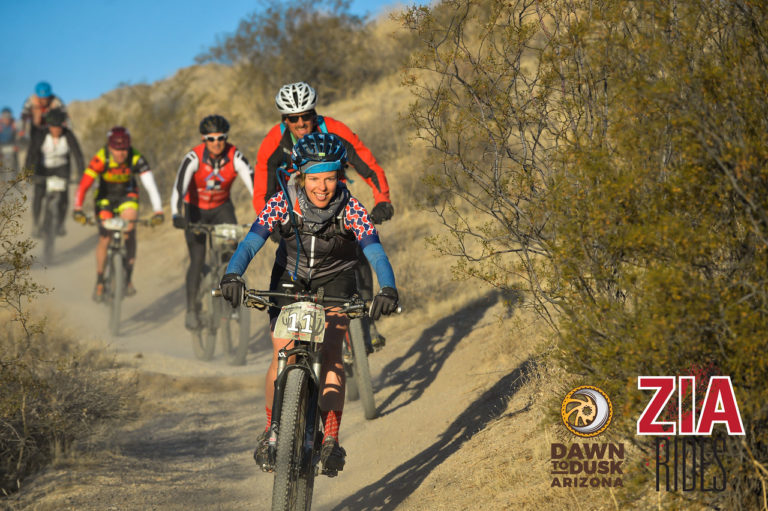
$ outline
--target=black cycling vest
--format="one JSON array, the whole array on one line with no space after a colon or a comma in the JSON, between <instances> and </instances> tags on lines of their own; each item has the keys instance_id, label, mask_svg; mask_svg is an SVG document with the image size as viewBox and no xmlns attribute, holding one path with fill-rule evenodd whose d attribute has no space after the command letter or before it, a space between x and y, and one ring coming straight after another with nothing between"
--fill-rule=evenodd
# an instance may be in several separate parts
<instances>
[{"instance_id":1,"label":"black cycling vest","mask_svg":"<svg viewBox=\"0 0 768 511\"><path fill-rule=\"evenodd\" d=\"M306 279L325 277L353 267L357 264L357 241L353 233L345 228L343 224L345 211L350 195L345 185L339 181L333 214L322 224L305 222L304 216L290 211L288 220L279 226L279 231L282 238L276 254L277 263L292 272L296 267L297 247L300 241L298 277ZM291 182L288 186L288 201L292 206L296 203L297 189Z\"/></svg>"}]
</instances>

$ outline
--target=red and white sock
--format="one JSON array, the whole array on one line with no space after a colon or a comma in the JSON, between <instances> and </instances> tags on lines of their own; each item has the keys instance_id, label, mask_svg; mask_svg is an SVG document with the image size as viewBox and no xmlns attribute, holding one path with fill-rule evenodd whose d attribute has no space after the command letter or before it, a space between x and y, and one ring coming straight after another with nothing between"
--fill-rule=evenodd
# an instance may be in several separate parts
<instances>
[{"instance_id":1,"label":"red and white sock","mask_svg":"<svg viewBox=\"0 0 768 511\"><path fill-rule=\"evenodd\" d=\"M324 440L329 437L334 438L338 444L339 425L341 420L342 412L341 410L332 410L328 411L322 411L321 414L324 426Z\"/></svg>"},{"instance_id":2,"label":"red and white sock","mask_svg":"<svg viewBox=\"0 0 768 511\"><path fill-rule=\"evenodd\" d=\"M268 431L270 427L271 423L272 413L272 409L269 409L271 408L265 406L267 420L266 423L265 431Z\"/></svg>"}]
</instances>

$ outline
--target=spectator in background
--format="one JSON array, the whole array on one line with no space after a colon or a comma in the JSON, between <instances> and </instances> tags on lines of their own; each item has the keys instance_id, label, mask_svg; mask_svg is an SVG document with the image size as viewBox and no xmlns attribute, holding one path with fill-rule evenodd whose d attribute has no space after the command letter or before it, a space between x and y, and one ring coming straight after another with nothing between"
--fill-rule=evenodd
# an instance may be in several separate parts
<instances>
[{"instance_id":1,"label":"spectator in background","mask_svg":"<svg viewBox=\"0 0 768 511\"><path fill-rule=\"evenodd\" d=\"M18 172L18 152L17 139L18 131L10 107L4 107L0 119L0 160L3 173L10 172L12 178L16 176Z\"/></svg>"}]
</instances>

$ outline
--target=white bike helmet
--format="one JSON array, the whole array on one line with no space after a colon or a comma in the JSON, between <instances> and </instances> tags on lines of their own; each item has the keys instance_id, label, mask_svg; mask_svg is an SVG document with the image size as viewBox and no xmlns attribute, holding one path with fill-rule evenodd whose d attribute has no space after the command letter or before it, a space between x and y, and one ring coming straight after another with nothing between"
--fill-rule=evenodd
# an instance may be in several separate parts
<instances>
[{"instance_id":1,"label":"white bike helmet","mask_svg":"<svg viewBox=\"0 0 768 511\"><path fill-rule=\"evenodd\" d=\"M308 111L314 109L317 101L317 96L315 90L305 82L299 82L288 84L281 87L276 96L276 105L281 114L286 115L295 114Z\"/></svg>"}]
</instances>

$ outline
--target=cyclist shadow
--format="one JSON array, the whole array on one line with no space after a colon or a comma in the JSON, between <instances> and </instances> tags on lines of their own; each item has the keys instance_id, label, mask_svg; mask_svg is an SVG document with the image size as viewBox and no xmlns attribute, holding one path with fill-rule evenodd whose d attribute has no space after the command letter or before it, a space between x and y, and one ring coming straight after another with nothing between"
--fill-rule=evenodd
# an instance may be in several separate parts
<instances>
[{"instance_id":1,"label":"cyclist shadow","mask_svg":"<svg viewBox=\"0 0 768 511\"><path fill-rule=\"evenodd\" d=\"M468 336L482 318L485 311L497 303L502 296L500 292L493 290L467 304L452 315L442 319L425 330L420 337L403 356L394 359L383 368L380 374L387 375L382 384L376 387L396 387L384 401L379 405L378 410L380 416L389 414L417 400L434 381L445 362L461 340ZM407 392L408 397L402 402L392 404ZM416 359L413 363L405 366L406 362ZM517 302L513 297L512 302Z\"/></svg>"},{"instance_id":2,"label":"cyclist shadow","mask_svg":"<svg viewBox=\"0 0 768 511\"><path fill-rule=\"evenodd\" d=\"M64 250L58 251L54 250L53 260L51 265L62 265L73 261L93 252L98 242L98 235L94 233L79 242L75 245ZM42 241L39 241L38 246L42 247Z\"/></svg>"},{"instance_id":3,"label":"cyclist shadow","mask_svg":"<svg viewBox=\"0 0 768 511\"><path fill-rule=\"evenodd\" d=\"M387 474L378 481L363 488L340 503L333 509L378 510L388 510L395 509L420 486L429 474L449 457L461 448L462 444L486 427L491 422L502 417L513 416L529 408L530 404L521 410L504 415L509 401L523 385L524 376L534 370L535 362L529 358L489 389L476 401L468 406L444 432L437 441L409 460Z\"/></svg>"},{"instance_id":4,"label":"cyclist shadow","mask_svg":"<svg viewBox=\"0 0 768 511\"><path fill-rule=\"evenodd\" d=\"M126 326L120 330L123 335L133 335L145 333L155 329L154 325L158 323L164 323L179 315L181 311L185 309L185 302L186 296L184 283L180 287L165 294L134 314L123 323Z\"/></svg>"}]
</instances>

